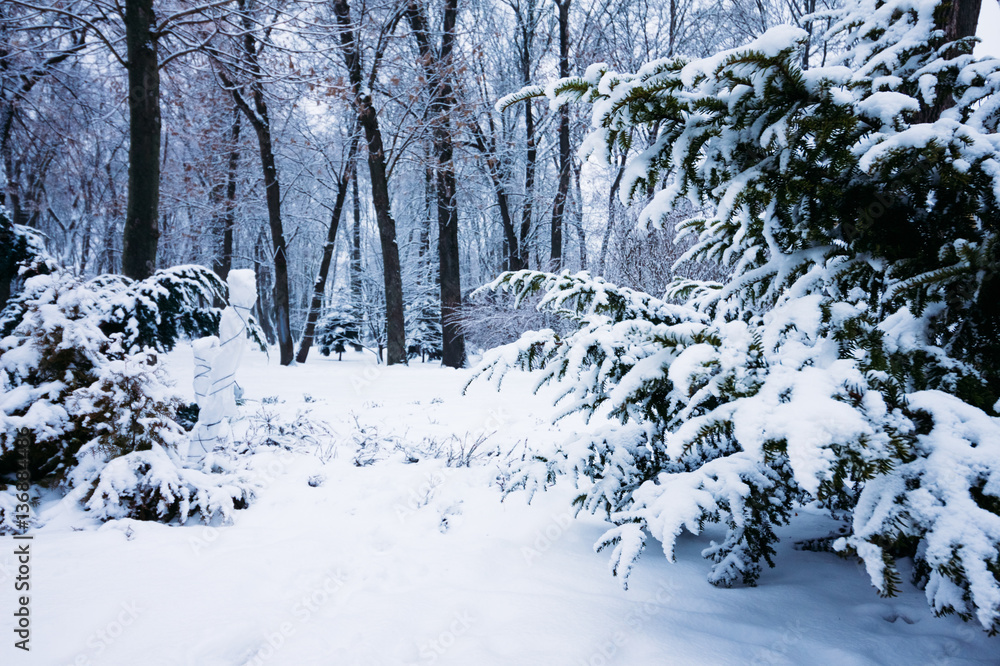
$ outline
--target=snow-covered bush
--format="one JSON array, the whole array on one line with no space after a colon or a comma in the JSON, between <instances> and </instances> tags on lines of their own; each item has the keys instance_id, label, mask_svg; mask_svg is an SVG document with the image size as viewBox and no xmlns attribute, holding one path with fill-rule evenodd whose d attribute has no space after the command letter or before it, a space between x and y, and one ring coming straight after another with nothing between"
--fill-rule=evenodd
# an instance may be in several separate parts
<instances>
[{"instance_id":1,"label":"snow-covered bush","mask_svg":"<svg viewBox=\"0 0 1000 666\"><path fill-rule=\"evenodd\" d=\"M88 438L87 431L78 428L66 402L75 391L88 388L98 380L99 370L113 359L121 360L125 353L118 340L109 339L100 328L100 320L95 315L97 295L68 274L54 273L29 279L17 300L18 322L11 332L0 340L0 379L3 391L0 401L0 474L11 474L15 469L13 443L16 430L26 428L34 434L34 443L30 450L29 469L35 483L44 483L52 479L61 480L74 465L76 453Z\"/></svg>"},{"instance_id":2,"label":"snow-covered bush","mask_svg":"<svg viewBox=\"0 0 1000 666\"><path fill-rule=\"evenodd\" d=\"M85 500L87 510L100 520L127 518L149 520L186 522L190 516L197 514L202 521L208 522L217 517L224 522L230 522L234 510L245 508L254 497L253 487L248 478L234 471L204 470L181 467L160 445L153 445L149 450L133 452L109 461L97 478L92 491Z\"/></svg>"},{"instance_id":3,"label":"snow-covered bush","mask_svg":"<svg viewBox=\"0 0 1000 666\"><path fill-rule=\"evenodd\" d=\"M547 89L555 105L583 97L594 106L594 128L585 147L605 159L615 144L628 149L632 130L639 125L659 127L656 144L632 157L622 184L626 195L663 183L640 219L654 225L685 199L707 214L678 225L697 240L685 258L721 260L733 271L724 285L679 279L667 293L675 305L583 275L503 274L491 287L544 296L539 305L576 323L569 336L541 330L485 356L482 374L501 376L510 367L542 368L542 381L562 380L565 411L611 418L585 438L522 469L521 486L540 488L562 472L589 479L579 504L590 511L605 510L616 526L603 537L615 572L626 577L650 534L670 558L681 531L700 532L708 521L726 525L725 539L706 548L713 583L754 583L774 552L775 526L783 524L797 503L813 502L850 521L846 535L831 541L833 549L862 558L878 591L892 595L898 583L897 558L913 557L915 575L934 610L976 620L991 634L1000 630L1000 316L996 298L1000 259L1000 61L972 58L968 42L945 44L938 4L863 0L834 17L832 33L851 46L837 65L804 70L800 66L804 30L776 27L750 45L700 60L673 58L652 62L635 74L618 74L601 65Z\"/></svg>"},{"instance_id":4,"label":"snow-covered bush","mask_svg":"<svg viewBox=\"0 0 1000 666\"><path fill-rule=\"evenodd\" d=\"M211 324L211 306L201 306L212 282L198 277L212 274L196 266L159 272L148 280L134 284L111 276L84 281L59 271L26 279L22 292L8 304L4 318L9 327L0 343L0 478L13 476L18 466L13 443L16 431L25 428L33 434L27 464L33 484L71 489L108 486L108 474L120 481L122 464L144 469L138 461L161 461L152 467L160 484L146 473L135 477L139 485L129 494L121 484L111 484L117 493L106 498L133 498L116 509L106 504L98 513L109 516L116 512L138 517L187 518L187 503L165 512L150 507L172 506L179 487L171 481L162 460L177 468L176 446L187 437L175 420L182 405L157 363L154 348L168 349L182 333ZM202 499L216 492L216 486L187 484ZM219 510L201 502L202 513L209 516ZM162 313L156 311L160 304L168 308ZM191 311L187 317L177 309Z\"/></svg>"},{"instance_id":5,"label":"snow-covered bush","mask_svg":"<svg viewBox=\"0 0 1000 666\"><path fill-rule=\"evenodd\" d=\"M50 273L55 269L55 264L45 251L42 239L35 230L12 223L6 209L0 204L0 311L4 308L8 300L19 293L25 280L35 275ZM0 317L0 331L5 327L3 321Z\"/></svg>"},{"instance_id":6,"label":"snow-covered bush","mask_svg":"<svg viewBox=\"0 0 1000 666\"><path fill-rule=\"evenodd\" d=\"M146 351L112 359L96 369L98 377L93 384L73 391L66 400L66 408L76 421L79 429L92 437L84 446L110 459L136 451L150 450L155 445L173 450L185 436L183 430L176 422L176 411L182 404L171 389L163 369L159 366L154 352Z\"/></svg>"},{"instance_id":7,"label":"snow-covered bush","mask_svg":"<svg viewBox=\"0 0 1000 666\"><path fill-rule=\"evenodd\" d=\"M186 265L160 270L145 280L136 282L120 275L101 275L84 282L52 270L53 282L42 279L27 280L21 293L8 303L0 320L0 336L10 336L19 325L32 304L52 293L53 285L58 284L61 290L71 289L80 295L73 316L77 319L86 318L95 323L107 338L121 333L123 347L128 350L150 348L167 352L181 339L199 337L210 334L218 329L220 309L212 306L213 302L227 300L226 285L211 271L198 265ZM258 338L260 333L250 332Z\"/></svg>"},{"instance_id":8,"label":"snow-covered bush","mask_svg":"<svg viewBox=\"0 0 1000 666\"><path fill-rule=\"evenodd\" d=\"M183 522L196 513L206 523L217 516L228 522L233 510L246 507L253 496L252 486L246 478L230 469L205 470L185 468L179 450L185 448L187 435L176 421L176 411L182 405L167 382L164 371L156 362L155 354L147 351L129 355L121 360L112 360L100 369L98 380L91 386L72 392L67 401L68 411L79 419L79 427L93 436L76 453L77 466L69 473L68 486L87 489L82 498L87 510L100 520L123 518Z\"/></svg>"}]
</instances>

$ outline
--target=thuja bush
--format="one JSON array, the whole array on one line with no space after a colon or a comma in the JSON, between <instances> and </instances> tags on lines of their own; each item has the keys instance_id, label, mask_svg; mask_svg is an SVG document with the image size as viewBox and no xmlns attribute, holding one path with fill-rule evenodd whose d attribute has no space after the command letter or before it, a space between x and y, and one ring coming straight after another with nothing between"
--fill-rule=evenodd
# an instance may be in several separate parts
<instances>
[{"instance_id":1,"label":"thuja bush","mask_svg":"<svg viewBox=\"0 0 1000 666\"><path fill-rule=\"evenodd\" d=\"M537 490L565 473L581 481L580 508L605 512L615 525L598 543L611 551L613 571L625 579L650 536L671 560L678 535L721 522L726 534L702 552L713 564L709 579L719 585L756 584L764 565L774 565L776 527L786 523L795 507L808 501L846 520L846 532L819 541L838 553L862 559L877 591L892 596L901 583L897 560L912 557L914 577L936 614L956 613L995 634L1000 628L1000 319L996 299L1000 259L1000 93L1000 61L972 56L970 40L945 43L944 15L934 3L862 0L831 16L831 34L849 47L835 66L802 69L803 30L780 26L744 47L699 60L671 58L650 63L634 74L614 73L601 64L544 90L556 105L582 99L593 105L595 130L585 144L599 158L609 158L615 146L629 152L635 128L657 128L658 141L631 156L622 191L644 195L648 185L662 186L640 216L644 223L656 225L683 201L703 213L679 223L679 233L697 239L684 258L723 262L730 274L722 284L678 278L662 300L583 274L506 273L488 287L513 292L517 301L540 294L539 306L573 323L572 332L537 331L486 355L479 375L501 377L512 366L538 370L541 382L560 382L564 413L583 411L594 426L585 438L540 456L520 470L519 486ZM529 88L503 103L544 92Z\"/></svg>"}]
</instances>

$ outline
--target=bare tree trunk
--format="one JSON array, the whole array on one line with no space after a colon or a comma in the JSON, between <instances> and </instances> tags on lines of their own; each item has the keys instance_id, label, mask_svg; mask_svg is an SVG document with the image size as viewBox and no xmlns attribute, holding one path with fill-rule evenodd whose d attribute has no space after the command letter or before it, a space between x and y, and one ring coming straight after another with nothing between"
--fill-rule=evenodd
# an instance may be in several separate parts
<instances>
[{"instance_id":1,"label":"bare tree trunk","mask_svg":"<svg viewBox=\"0 0 1000 666\"><path fill-rule=\"evenodd\" d=\"M351 251L351 287L355 306L360 308L362 299L362 292L361 277L362 273L361 252L361 225L357 162L355 162L351 175L353 221Z\"/></svg>"},{"instance_id":2,"label":"bare tree trunk","mask_svg":"<svg viewBox=\"0 0 1000 666\"><path fill-rule=\"evenodd\" d=\"M360 110L361 122L365 129L368 146L368 162L371 181L373 205L375 210L383 259L383 282L385 293L386 315L386 365L406 363L404 309L401 270L396 234L395 222L391 213L391 202L389 194L383 143L376 113L369 96L361 99Z\"/></svg>"},{"instance_id":3,"label":"bare tree trunk","mask_svg":"<svg viewBox=\"0 0 1000 666\"><path fill-rule=\"evenodd\" d=\"M586 235L583 224L584 216L583 197L581 183L581 167L573 163L574 203L574 216L575 224L578 234L580 257L580 270L587 270L588 262L588 257L586 243Z\"/></svg>"},{"instance_id":4,"label":"bare tree trunk","mask_svg":"<svg viewBox=\"0 0 1000 666\"><path fill-rule=\"evenodd\" d=\"M161 125L157 40L152 31L156 21L153 9L153 0L125 0L125 21L128 64L130 134L128 200L123 239L122 262L123 273L132 279L141 280L151 275L156 270L156 258L159 235L158 219Z\"/></svg>"},{"instance_id":5,"label":"bare tree trunk","mask_svg":"<svg viewBox=\"0 0 1000 666\"><path fill-rule=\"evenodd\" d=\"M357 132L352 138L343 172L337 186L337 193L317 278L314 286L312 298L303 334L296 359L297 363L305 363L314 337L315 327L320 314L328 276L334 252L337 232L349 185L353 177L351 172L354 164L358 141Z\"/></svg>"},{"instance_id":6,"label":"bare tree trunk","mask_svg":"<svg viewBox=\"0 0 1000 666\"><path fill-rule=\"evenodd\" d=\"M437 215L437 193L435 171L432 161L433 146L425 145L424 196L424 218L420 227L418 255L420 263L420 272L417 280L418 286L424 277L425 261L430 252L430 235L431 226Z\"/></svg>"},{"instance_id":7,"label":"bare tree trunk","mask_svg":"<svg viewBox=\"0 0 1000 666\"><path fill-rule=\"evenodd\" d=\"M264 176L268 215L272 244L274 273L274 301L275 325L281 365L290 365L293 359L293 343L290 327L290 306L286 242L284 236L280 208L281 197L271 138L269 122L256 127ZM262 118L267 118L267 113L262 103L258 105L258 114L263 110Z\"/></svg>"},{"instance_id":8,"label":"bare tree trunk","mask_svg":"<svg viewBox=\"0 0 1000 666\"><path fill-rule=\"evenodd\" d=\"M269 345L276 343L276 337L272 323L271 316L272 311L270 289L268 289L269 274L268 259L266 249L266 236L262 229L255 244L255 271L257 292L259 296L257 303L257 312L259 323Z\"/></svg>"},{"instance_id":9,"label":"bare tree trunk","mask_svg":"<svg viewBox=\"0 0 1000 666\"><path fill-rule=\"evenodd\" d=\"M559 180L553 210L550 239L550 271L559 272L563 265L562 252L564 216L570 181L569 109L564 105L559 108ZM558 12L560 52L559 66L560 78L569 77L568 51L569 45L569 10L571 0L556 0Z\"/></svg>"},{"instance_id":10,"label":"bare tree trunk","mask_svg":"<svg viewBox=\"0 0 1000 666\"><path fill-rule=\"evenodd\" d=\"M407 11L409 21L417 43L431 95L431 102L433 149L436 155L436 187L439 234L438 239L439 271L441 302L442 364L448 367L459 368L465 365L465 340L459 324L462 303L458 225L457 191L453 157L454 149L449 115L455 107L452 64L455 23L457 19L457 0L445 0L440 48L435 51L431 43L425 16L415 0L410 0Z\"/></svg>"},{"instance_id":11,"label":"bare tree trunk","mask_svg":"<svg viewBox=\"0 0 1000 666\"><path fill-rule=\"evenodd\" d=\"M280 188L273 147L269 113L263 90L263 74L259 64L255 40L251 27L250 17L246 13L245 0L239 0L240 9L244 14L244 52L247 68L252 78L250 85L253 108L223 70L219 70L220 77L231 93L237 105L251 124L257 137L262 167L272 246L274 273L274 305L275 325L281 365L290 365L294 359L294 342L292 338L290 324L290 302L286 243L283 231Z\"/></svg>"},{"instance_id":12,"label":"bare tree trunk","mask_svg":"<svg viewBox=\"0 0 1000 666\"><path fill-rule=\"evenodd\" d=\"M364 128L368 151L368 162L372 193L372 200L379 229L380 242L383 259L383 279L385 292L387 365L406 363L404 308L401 271L395 224L391 211L391 201L389 196L384 146L377 115L370 96L364 93L361 55L353 29L348 0L334 0L333 7L341 34L341 45L353 90L355 107L362 127Z\"/></svg>"},{"instance_id":13,"label":"bare tree trunk","mask_svg":"<svg viewBox=\"0 0 1000 666\"><path fill-rule=\"evenodd\" d=\"M508 197L506 191L504 175L501 169L500 157L497 153L495 135L491 117L490 122L491 133L488 142L477 120L469 119L468 124L473 134L477 148L484 156L488 172L494 191L501 218L503 234L503 271L515 271L526 267L521 264L521 258L519 250L519 243L511 215Z\"/></svg>"},{"instance_id":14,"label":"bare tree trunk","mask_svg":"<svg viewBox=\"0 0 1000 666\"><path fill-rule=\"evenodd\" d=\"M602 276L606 276L606 264L610 239L612 235L616 217L615 212L616 212L615 199L624 173L625 165L625 159L622 155L616 176L610 188L608 202L608 219L603 236L598 264L598 274Z\"/></svg>"},{"instance_id":15,"label":"bare tree trunk","mask_svg":"<svg viewBox=\"0 0 1000 666\"><path fill-rule=\"evenodd\" d=\"M530 253L528 247L528 239L531 232L535 174L537 159L537 152L534 135L534 126L532 110L532 99L525 102L526 149L526 156L524 178L524 202L522 207L519 245L520 253L520 263L522 268L527 269L529 265Z\"/></svg>"},{"instance_id":16,"label":"bare tree trunk","mask_svg":"<svg viewBox=\"0 0 1000 666\"><path fill-rule=\"evenodd\" d=\"M225 281L232 267L235 219L235 203L237 183L237 177L240 154L239 145L241 111L236 107L234 114L229 140L230 149L228 161L228 167L222 226L222 252L217 265L216 271L220 278Z\"/></svg>"}]
</instances>

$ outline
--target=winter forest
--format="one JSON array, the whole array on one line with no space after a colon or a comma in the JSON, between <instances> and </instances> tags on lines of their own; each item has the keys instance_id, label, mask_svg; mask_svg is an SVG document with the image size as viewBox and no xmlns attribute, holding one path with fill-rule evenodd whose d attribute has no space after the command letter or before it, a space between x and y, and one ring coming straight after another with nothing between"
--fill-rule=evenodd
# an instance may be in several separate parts
<instances>
[{"instance_id":1,"label":"winter forest","mask_svg":"<svg viewBox=\"0 0 1000 666\"><path fill-rule=\"evenodd\" d=\"M978 0L6 0L0 3L0 627L2 664L968 664L1000 661L1000 2Z\"/></svg>"}]
</instances>

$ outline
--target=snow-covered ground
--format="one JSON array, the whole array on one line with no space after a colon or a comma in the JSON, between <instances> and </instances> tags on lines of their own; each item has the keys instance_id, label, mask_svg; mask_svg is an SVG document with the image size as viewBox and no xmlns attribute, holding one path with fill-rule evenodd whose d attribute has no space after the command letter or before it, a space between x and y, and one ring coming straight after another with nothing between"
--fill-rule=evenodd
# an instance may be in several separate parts
<instances>
[{"instance_id":1,"label":"snow-covered ground","mask_svg":"<svg viewBox=\"0 0 1000 666\"><path fill-rule=\"evenodd\" d=\"M590 515L573 520L567 510L575 488L565 482L529 503L517 492L502 503L497 480L504 459L518 456L533 443L569 436L580 423L569 418L552 427L549 394L531 395L531 377L512 374L499 394L484 381L461 393L471 372L443 369L434 364L387 368L372 364L372 355L348 353L341 362L314 354L305 366L283 368L256 351L248 355L239 376L246 400L238 429L262 442L268 426L298 418L328 423L328 433L317 428L295 451L260 445L250 463L260 485L257 501L229 526L172 526L124 520L97 526L82 510L64 503L39 506L45 526L33 532L32 651L27 655L13 648L13 618L6 613L0 622L0 664L117 664L133 666L264 664L454 664L458 665L747 664L1000 664L1000 641L955 618L933 618L920 591L906 584L899 598L878 599L862 567L831 555L794 550L793 541L827 534L833 524L803 510L783 532L775 569L764 572L758 589L716 589L706 582L707 563L698 555L712 535L682 537L674 564L652 549L641 559L626 592L607 570L607 555L591 550L606 524ZM0 555L0 606L13 608L14 543L7 537ZM170 370L189 399L193 365L191 347L181 347L168 357ZM447 456L472 458L470 467L446 466Z\"/></svg>"}]
</instances>

